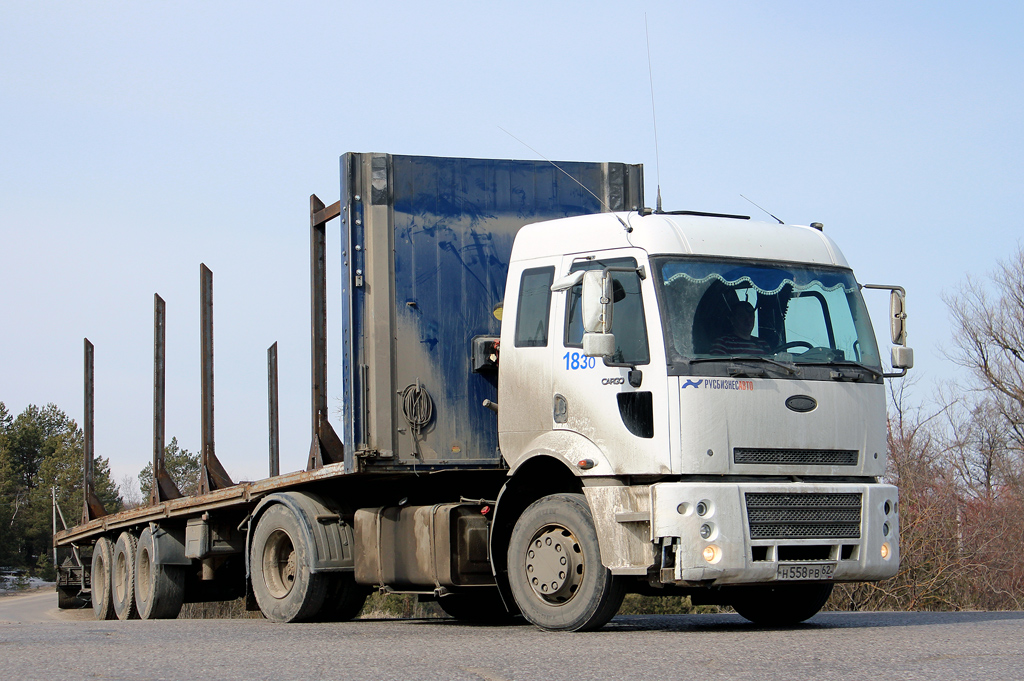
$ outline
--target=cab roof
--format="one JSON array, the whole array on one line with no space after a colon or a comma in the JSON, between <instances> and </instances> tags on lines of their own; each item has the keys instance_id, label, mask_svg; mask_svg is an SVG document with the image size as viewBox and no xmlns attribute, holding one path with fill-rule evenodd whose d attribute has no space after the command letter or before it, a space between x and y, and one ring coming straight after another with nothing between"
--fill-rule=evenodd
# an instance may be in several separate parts
<instances>
[{"instance_id":1,"label":"cab roof","mask_svg":"<svg viewBox=\"0 0 1024 681\"><path fill-rule=\"evenodd\" d=\"M808 226L788 225L730 217L716 217L697 215L659 214L641 215L635 212L623 213L601 213L534 223L524 226L517 235L512 253L512 260L520 260L631 247L641 248L651 255L694 255L808 263L849 268L847 261L835 243L820 230ZM633 229L628 234L624 224Z\"/></svg>"}]
</instances>

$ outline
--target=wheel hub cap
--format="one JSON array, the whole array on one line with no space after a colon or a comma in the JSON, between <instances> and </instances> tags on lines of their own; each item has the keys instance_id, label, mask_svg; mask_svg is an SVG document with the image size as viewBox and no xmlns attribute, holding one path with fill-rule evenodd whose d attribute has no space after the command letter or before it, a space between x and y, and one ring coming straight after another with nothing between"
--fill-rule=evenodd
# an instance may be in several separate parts
<instances>
[{"instance_id":1,"label":"wheel hub cap","mask_svg":"<svg viewBox=\"0 0 1024 681\"><path fill-rule=\"evenodd\" d=\"M584 577L584 558L578 541L568 528L557 525L549 525L542 528L535 534L526 553L525 568L529 583L538 597L550 604L563 604L574 596Z\"/></svg>"}]
</instances>

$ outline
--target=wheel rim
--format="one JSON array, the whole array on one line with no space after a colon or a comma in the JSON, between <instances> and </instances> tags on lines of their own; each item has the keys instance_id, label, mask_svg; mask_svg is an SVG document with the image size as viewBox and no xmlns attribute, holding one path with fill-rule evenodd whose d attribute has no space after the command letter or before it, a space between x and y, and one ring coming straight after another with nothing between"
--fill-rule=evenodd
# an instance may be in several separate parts
<instances>
[{"instance_id":1,"label":"wheel rim","mask_svg":"<svg viewBox=\"0 0 1024 681\"><path fill-rule=\"evenodd\" d=\"M262 563L266 584L271 595L276 598L285 598L291 590L294 583L296 574L295 555L294 547L288 534L281 530L275 530L268 538L264 548Z\"/></svg>"},{"instance_id":2,"label":"wheel rim","mask_svg":"<svg viewBox=\"0 0 1024 681\"><path fill-rule=\"evenodd\" d=\"M110 567L108 561L101 557L95 560L96 565L93 571L92 578L92 583L100 586L104 584L110 585L111 581ZM98 588L94 585L93 590L94 595L98 591L103 594L102 588Z\"/></svg>"},{"instance_id":3,"label":"wheel rim","mask_svg":"<svg viewBox=\"0 0 1024 681\"><path fill-rule=\"evenodd\" d=\"M126 599L128 588L128 568L126 556L123 552L118 552L116 560L113 583L116 597L120 603Z\"/></svg>"},{"instance_id":4,"label":"wheel rim","mask_svg":"<svg viewBox=\"0 0 1024 681\"><path fill-rule=\"evenodd\" d=\"M148 550L143 549L137 569L139 586L141 586L137 595L142 597L136 599L144 604L148 602L149 591L149 587L151 579L150 570L150 556Z\"/></svg>"},{"instance_id":5,"label":"wheel rim","mask_svg":"<svg viewBox=\"0 0 1024 681\"><path fill-rule=\"evenodd\" d=\"M534 536L526 552L525 567L527 578L535 594L543 601L552 605L561 605L568 602L576 595L585 573L585 560L578 540L570 530L563 526L555 524L542 527Z\"/></svg>"}]
</instances>

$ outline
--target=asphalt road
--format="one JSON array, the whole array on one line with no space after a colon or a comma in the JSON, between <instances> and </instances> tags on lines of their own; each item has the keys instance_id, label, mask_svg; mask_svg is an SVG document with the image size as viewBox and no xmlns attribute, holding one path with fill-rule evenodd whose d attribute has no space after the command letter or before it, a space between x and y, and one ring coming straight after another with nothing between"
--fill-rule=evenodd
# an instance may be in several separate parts
<instances>
[{"instance_id":1,"label":"asphalt road","mask_svg":"<svg viewBox=\"0 0 1024 681\"><path fill-rule=\"evenodd\" d=\"M978 613L824 613L801 626L789 630L756 628L735 615L619 616L599 632L584 634L547 634L530 626L470 627L447 620L367 620L347 623L278 625L262 620L92 621L89 611L58 611L53 591L0 599L0 679L247 679L458 679L467 681L621 679L928 679L1024 679L1024 612Z\"/></svg>"}]
</instances>

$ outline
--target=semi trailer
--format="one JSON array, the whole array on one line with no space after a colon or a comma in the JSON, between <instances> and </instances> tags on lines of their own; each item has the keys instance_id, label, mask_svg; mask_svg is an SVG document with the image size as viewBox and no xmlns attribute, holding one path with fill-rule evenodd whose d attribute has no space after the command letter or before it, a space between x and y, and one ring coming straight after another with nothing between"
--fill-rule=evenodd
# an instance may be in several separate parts
<instances>
[{"instance_id":1,"label":"semi trailer","mask_svg":"<svg viewBox=\"0 0 1024 681\"><path fill-rule=\"evenodd\" d=\"M644 208L642 165L466 159L347 152L341 159L341 199L330 206L311 196L312 441L305 470L278 474L275 391L271 389L270 477L236 484L215 456L213 432L212 273L202 266L203 430L199 494L183 496L163 466L163 300L155 297L153 486L148 504L109 515L92 493L92 347L86 340L85 496L81 524L55 532L61 604L90 600L97 619L176 618L183 603L241 598L275 622L354 618L370 592L419 594L458 620L501 623L520 616L544 630L596 630L614 616L627 592L689 596L694 604L724 604L755 623L788 624L804 621L822 608L836 582L881 580L896 574L899 562L898 489L881 481L887 463L885 378L905 374L914 361L906 342L905 291L898 286L873 286L890 290L891 367L886 374L859 284L843 255L818 222L805 226L759 222L744 216ZM327 405L326 225L341 226L341 432L334 430ZM268 381L276 382L276 347L270 348Z\"/></svg>"}]
</instances>

